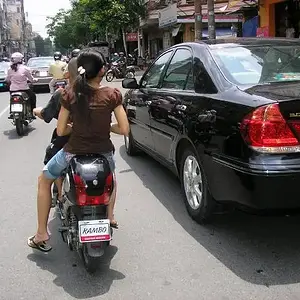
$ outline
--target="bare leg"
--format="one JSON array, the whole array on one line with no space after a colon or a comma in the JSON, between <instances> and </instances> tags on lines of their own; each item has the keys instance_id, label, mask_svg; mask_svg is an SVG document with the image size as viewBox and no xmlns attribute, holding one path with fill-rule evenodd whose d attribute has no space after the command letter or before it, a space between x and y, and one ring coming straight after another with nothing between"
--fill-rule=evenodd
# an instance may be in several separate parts
<instances>
[{"instance_id":1,"label":"bare leg","mask_svg":"<svg viewBox=\"0 0 300 300\"><path fill-rule=\"evenodd\" d=\"M112 193L108 207L108 217L111 222L112 223L116 223L116 221L114 219L114 210L116 198L117 186L116 180L114 180L114 189Z\"/></svg>"},{"instance_id":2,"label":"bare leg","mask_svg":"<svg viewBox=\"0 0 300 300\"><path fill-rule=\"evenodd\" d=\"M62 187L63 181L62 177L60 177L54 181L56 182L55 183L57 187L58 193L58 200L61 201L62 201Z\"/></svg>"},{"instance_id":3,"label":"bare leg","mask_svg":"<svg viewBox=\"0 0 300 300\"><path fill-rule=\"evenodd\" d=\"M54 180L47 179L42 173L39 178L38 187L37 203L38 221L38 228L37 233L35 236L34 242L39 243L37 242L45 241L49 239L49 236L47 231L47 227L50 209L51 207L51 186L54 181Z\"/></svg>"}]
</instances>

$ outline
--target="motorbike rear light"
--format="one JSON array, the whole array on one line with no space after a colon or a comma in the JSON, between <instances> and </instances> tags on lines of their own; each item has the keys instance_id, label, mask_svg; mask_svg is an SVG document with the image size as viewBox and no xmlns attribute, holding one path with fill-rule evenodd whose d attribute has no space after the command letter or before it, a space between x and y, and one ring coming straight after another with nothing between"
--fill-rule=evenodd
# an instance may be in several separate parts
<instances>
[{"instance_id":1,"label":"motorbike rear light","mask_svg":"<svg viewBox=\"0 0 300 300\"><path fill-rule=\"evenodd\" d=\"M111 193L113 184L113 176L111 172L106 179L103 195L91 196L87 195L86 190L86 185L80 176L76 174L73 175L75 185L77 201L77 205L80 206L85 206L104 205L108 205L110 200Z\"/></svg>"},{"instance_id":2,"label":"motorbike rear light","mask_svg":"<svg viewBox=\"0 0 300 300\"><path fill-rule=\"evenodd\" d=\"M300 145L298 140L292 131L289 125L283 117L280 111L278 104L272 104L263 106L256 109L244 118L241 124L240 129L243 138L248 145L253 149L259 152L266 153L287 153L300 152Z\"/></svg>"},{"instance_id":3,"label":"motorbike rear light","mask_svg":"<svg viewBox=\"0 0 300 300\"><path fill-rule=\"evenodd\" d=\"M15 102L20 102L21 99L18 97L14 97L13 100Z\"/></svg>"}]
</instances>

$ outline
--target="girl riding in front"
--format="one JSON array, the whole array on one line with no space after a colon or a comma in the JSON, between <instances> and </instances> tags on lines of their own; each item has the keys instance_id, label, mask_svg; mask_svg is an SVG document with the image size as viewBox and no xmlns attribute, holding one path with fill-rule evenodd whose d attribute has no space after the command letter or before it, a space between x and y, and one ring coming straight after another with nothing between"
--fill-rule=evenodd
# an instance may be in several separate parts
<instances>
[{"instance_id":1,"label":"girl riding in front","mask_svg":"<svg viewBox=\"0 0 300 300\"><path fill-rule=\"evenodd\" d=\"M28 245L33 248L46 252L52 250L51 246L46 243L49 239L49 235L47 231L47 226L51 203L51 186L54 180L60 177L61 173L67 168L71 158L78 154L101 154L106 157L113 173L115 169L114 154L115 149L110 138L110 132L127 136L129 132L129 124L122 103L122 96L119 90L99 85L105 73L105 59L101 52L93 49L88 49L81 52L77 59L78 70L79 74L73 86L64 92L61 101L62 106L59 115L57 127L57 134L60 136L71 134L66 146L61 150L48 162L39 178L37 202L38 206L38 228L36 234L28 239ZM111 223L111 226L117 228L118 226L113 213L116 195L116 183L111 197L108 209L108 217ZM113 111L117 122L111 125L111 115ZM72 126L69 122L70 115L72 115Z\"/></svg>"}]
</instances>

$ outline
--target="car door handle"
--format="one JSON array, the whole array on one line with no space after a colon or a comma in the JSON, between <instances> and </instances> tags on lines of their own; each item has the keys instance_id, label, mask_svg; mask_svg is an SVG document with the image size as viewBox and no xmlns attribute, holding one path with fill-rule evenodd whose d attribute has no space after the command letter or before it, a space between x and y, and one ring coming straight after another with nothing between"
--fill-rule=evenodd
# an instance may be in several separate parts
<instances>
[{"instance_id":1,"label":"car door handle","mask_svg":"<svg viewBox=\"0 0 300 300\"><path fill-rule=\"evenodd\" d=\"M175 109L176 107L176 110L183 112L186 111L187 107L186 105L185 105L180 104L176 105Z\"/></svg>"},{"instance_id":2,"label":"car door handle","mask_svg":"<svg viewBox=\"0 0 300 300\"><path fill-rule=\"evenodd\" d=\"M198 121L208 123L214 123L216 120L216 111L214 110L208 110L203 113L198 115Z\"/></svg>"},{"instance_id":3,"label":"car door handle","mask_svg":"<svg viewBox=\"0 0 300 300\"><path fill-rule=\"evenodd\" d=\"M166 100L173 104L177 104L181 102L175 98L171 96L166 96Z\"/></svg>"}]
</instances>

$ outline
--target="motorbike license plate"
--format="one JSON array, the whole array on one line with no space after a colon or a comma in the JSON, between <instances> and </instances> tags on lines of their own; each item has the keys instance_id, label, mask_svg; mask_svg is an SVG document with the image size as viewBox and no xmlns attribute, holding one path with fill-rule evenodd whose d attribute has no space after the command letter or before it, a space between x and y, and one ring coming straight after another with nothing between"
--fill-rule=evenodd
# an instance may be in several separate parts
<instances>
[{"instance_id":1,"label":"motorbike license plate","mask_svg":"<svg viewBox=\"0 0 300 300\"><path fill-rule=\"evenodd\" d=\"M104 219L100 220L92 220L80 221L78 222L79 232L79 240L81 243L96 242L105 241L109 241L111 240L110 227L110 223L109 219Z\"/></svg>"},{"instance_id":2,"label":"motorbike license plate","mask_svg":"<svg viewBox=\"0 0 300 300\"><path fill-rule=\"evenodd\" d=\"M63 82L56 82L56 85L59 86L63 86L67 83Z\"/></svg>"},{"instance_id":3,"label":"motorbike license plate","mask_svg":"<svg viewBox=\"0 0 300 300\"><path fill-rule=\"evenodd\" d=\"M43 77L47 76L47 72L43 71L42 71L38 74Z\"/></svg>"},{"instance_id":4,"label":"motorbike license plate","mask_svg":"<svg viewBox=\"0 0 300 300\"><path fill-rule=\"evenodd\" d=\"M12 104L11 107L11 112L22 112L23 110L23 105L21 104Z\"/></svg>"}]
</instances>

